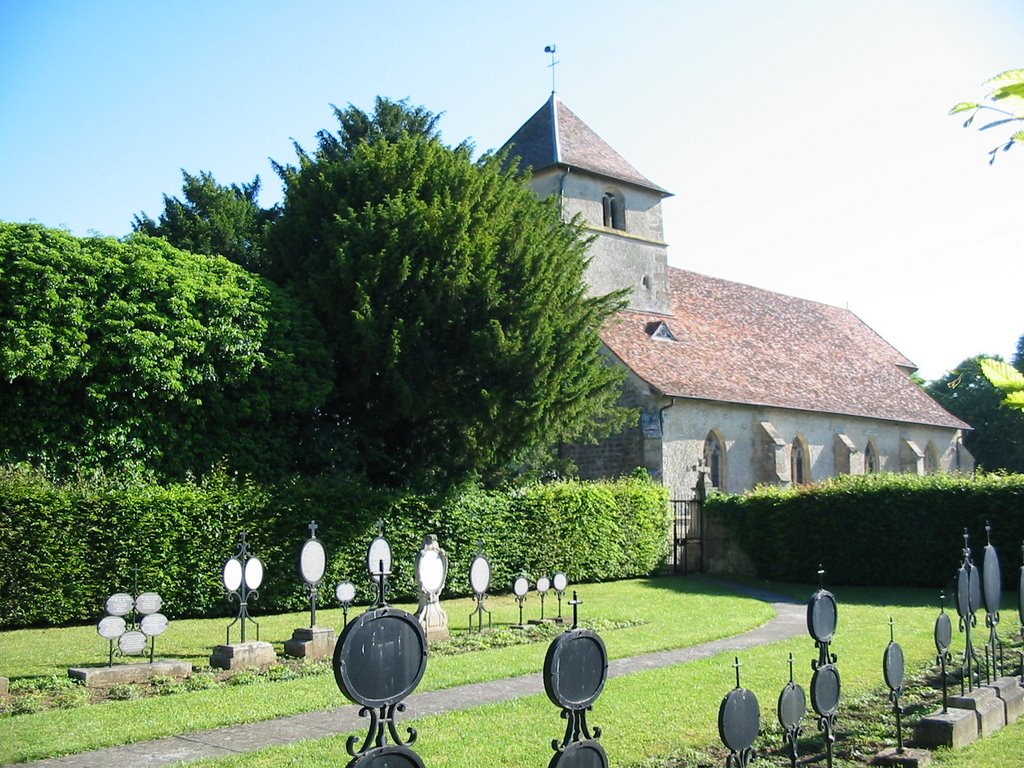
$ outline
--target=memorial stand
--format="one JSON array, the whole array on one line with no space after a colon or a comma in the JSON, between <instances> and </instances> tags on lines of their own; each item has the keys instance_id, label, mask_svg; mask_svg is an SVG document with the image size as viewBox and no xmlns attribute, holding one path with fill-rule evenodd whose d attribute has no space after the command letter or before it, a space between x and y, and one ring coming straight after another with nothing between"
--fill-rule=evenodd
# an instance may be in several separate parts
<instances>
[{"instance_id":1,"label":"memorial stand","mask_svg":"<svg viewBox=\"0 0 1024 768\"><path fill-rule=\"evenodd\" d=\"M489 630L492 626L491 612L484 607L484 603L491 579L491 566L483 551L484 542L481 538L477 543L478 551L471 564L469 577L471 587L476 598L476 608L469 616L469 631L473 632L473 621L475 616L477 620L477 632L482 632L483 626L483 614L487 614Z\"/></svg>"},{"instance_id":2,"label":"memorial stand","mask_svg":"<svg viewBox=\"0 0 1024 768\"><path fill-rule=\"evenodd\" d=\"M416 616L425 632L428 642L448 640L449 635L448 615L440 604L440 594L444 587L448 569L448 554L439 546L436 535L428 534L424 539L422 547L417 555L415 563L415 575L419 588L419 602Z\"/></svg>"},{"instance_id":3,"label":"memorial stand","mask_svg":"<svg viewBox=\"0 0 1024 768\"><path fill-rule=\"evenodd\" d=\"M294 629L291 639L284 643L284 652L291 656L315 660L331 657L337 640L333 627L318 627L316 623L317 596L326 570L326 553L322 543L316 537L317 524L314 520L309 523L310 537L301 548L297 563L299 575L307 586L310 594L310 627Z\"/></svg>"},{"instance_id":4,"label":"memorial stand","mask_svg":"<svg viewBox=\"0 0 1024 768\"><path fill-rule=\"evenodd\" d=\"M229 600L237 600L239 604L238 616L226 628L226 643L215 647L210 659L210 666L230 670L251 666L265 666L276 662L277 657L270 643L259 640L259 624L250 615L248 609L249 601L258 599L258 589L262 583L264 572L262 561L250 554L245 531L239 536L239 548L237 553L225 563L222 573L222 579ZM240 624L240 643L231 643L231 628L236 624ZM256 629L256 640L247 642L245 629L250 622Z\"/></svg>"},{"instance_id":5,"label":"memorial stand","mask_svg":"<svg viewBox=\"0 0 1024 768\"><path fill-rule=\"evenodd\" d=\"M836 738L835 731L841 692L841 679L836 665L837 656L829 650L837 626L838 618L837 605L834 595L822 587L811 597L807 607L807 626L818 651L818 659L812 662L811 700L813 709L818 716L818 727L825 737L827 764L829 768L833 767L833 746ZM823 582L824 571L819 568L818 574Z\"/></svg>"}]
</instances>

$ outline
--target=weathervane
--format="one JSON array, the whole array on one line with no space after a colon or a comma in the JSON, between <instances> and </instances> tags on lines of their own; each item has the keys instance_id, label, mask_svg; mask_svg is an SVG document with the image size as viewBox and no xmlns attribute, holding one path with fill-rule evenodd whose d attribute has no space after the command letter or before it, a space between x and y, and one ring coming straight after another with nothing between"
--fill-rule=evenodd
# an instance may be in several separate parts
<instances>
[{"instance_id":1,"label":"weathervane","mask_svg":"<svg viewBox=\"0 0 1024 768\"><path fill-rule=\"evenodd\" d=\"M549 66L552 72L552 94L556 93L555 84L555 66L559 63L555 58L557 48L555 44L545 46L544 51L551 55L551 62Z\"/></svg>"}]
</instances>

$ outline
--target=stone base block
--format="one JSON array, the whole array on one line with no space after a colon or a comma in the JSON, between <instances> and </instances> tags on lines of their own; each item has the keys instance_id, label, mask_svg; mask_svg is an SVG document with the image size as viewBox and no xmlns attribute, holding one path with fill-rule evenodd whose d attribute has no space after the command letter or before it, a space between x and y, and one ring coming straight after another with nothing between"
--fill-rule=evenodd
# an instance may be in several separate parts
<instances>
[{"instance_id":1,"label":"stone base block","mask_svg":"<svg viewBox=\"0 0 1024 768\"><path fill-rule=\"evenodd\" d=\"M1009 676L996 679L988 686L994 689L997 697L1004 703L1006 723L1010 724L1016 722L1024 712L1024 687L1020 686L1018 677Z\"/></svg>"},{"instance_id":2,"label":"stone base block","mask_svg":"<svg viewBox=\"0 0 1024 768\"><path fill-rule=\"evenodd\" d=\"M917 723L914 730L914 741L918 746L927 748L948 747L958 747L977 741L979 734L977 718L973 710L949 708L945 714L940 711L922 717Z\"/></svg>"},{"instance_id":3,"label":"stone base block","mask_svg":"<svg viewBox=\"0 0 1024 768\"><path fill-rule=\"evenodd\" d=\"M332 658L337 640L335 629L328 627L295 628L292 638L283 644L286 655L313 660Z\"/></svg>"},{"instance_id":4,"label":"stone base block","mask_svg":"<svg viewBox=\"0 0 1024 768\"><path fill-rule=\"evenodd\" d=\"M418 610L416 617L423 628L428 642L449 640L450 634L447 614L438 602L428 602Z\"/></svg>"},{"instance_id":5,"label":"stone base block","mask_svg":"<svg viewBox=\"0 0 1024 768\"><path fill-rule=\"evenodd\" d=\"M977 687L972 691L959 696L949 696L947 700L950 708L957 708L974 711L977 719L979 735L985 738L1006 725L1006 712L1004 704L996 695L995 689L988 687Z\"/></svg>"},{"instance_id":6,"label":"stone base block","mask_svg":"<svg viewBox=\"0 0 1024 768\"><path fill-rule=\"evenodd\" d=\"M877 754L870 762L874 765L897 766L901 768L915 768L930 765L933 756L930 751L923 749L918 749L905 747L901 752L895 746Z\"/></svg>"},{"instance_id":7,"label":"stone base block","mask_svg":"<svg viewBox=\"0 0 1024 768\"><path fill-rule=\"evenodd\" d=\"M277 657L271 644L264 641L250 642L216 646L210 659L210 667L232 670L248 667L266 666L276 663Z\"/></svg>"},{"instance_id":8,"label":"stone base block","mask_svg":"<svg viewBox=\"0 0 1024 768\"><path fill-rule=\"evenodd\" d=\"M7 695L9 688L9 679L5 677L0 677L0 695Z\"/></svg>"},{"instance_id":9,"label":"stone base block","mask_svg":"<svg viewBox=\"0 0 1024 768\"><path fill-rule=\"evenodd\" d=\"M108 687L118 684L145 682L156 676L166 676L180 678L189 677L192 673L192 662L165 660L156 660L152 663L117 664L113 666L68 668L68 676L73 679L80 680L88 687Z\"/></svg>"}]
</instances>

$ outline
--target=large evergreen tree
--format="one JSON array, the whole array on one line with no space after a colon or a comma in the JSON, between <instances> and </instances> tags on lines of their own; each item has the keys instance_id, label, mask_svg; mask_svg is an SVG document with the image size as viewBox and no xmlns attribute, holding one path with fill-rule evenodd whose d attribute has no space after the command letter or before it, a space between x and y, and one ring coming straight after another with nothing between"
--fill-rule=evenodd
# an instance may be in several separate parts
<instances>
[{"instance_id":1,"label":"large evergreen tree","mask_svg":"<svg viewBox=\"0 0 1024 768\"><path fill-rule=\"evenodd\" d=\"M335 111L341 127L337 133L321 132L315 152L297 147L298 165L277 167L286 187L282 215L267 234L272 276L304 295L326 330L334 365L335 389L326 410L372 480L394 485L452 483L477 473L490 478L521 461L535 447L568 439L583 440L621 427L630 413L616 406L623 374L601 355L598 330L620 304L620 296L588 297L583 277L587 256L581 225L562 222L556 201L538 201L499 157L489 155L474 163L469 145L445 146L435 131L436 119L426 111L379 99L372 117L354 108Z\"/></svg>"}]
</instances>

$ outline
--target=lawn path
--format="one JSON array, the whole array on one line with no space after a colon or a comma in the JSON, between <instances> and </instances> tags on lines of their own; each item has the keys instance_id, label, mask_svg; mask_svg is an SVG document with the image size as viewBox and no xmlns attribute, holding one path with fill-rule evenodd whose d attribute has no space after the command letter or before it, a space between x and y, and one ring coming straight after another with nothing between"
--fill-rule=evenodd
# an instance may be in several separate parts
<instances>
[{"instance_id":1,"label":"lawn path","mask_svg":"<svg viewBox=\"0 0 1024 768\"><path fill-rule=\"evenodd\" d=\"M277 719L214 729L21 764L35 768L56 768L70 766L77 768L150 768L179 762L241 754L297 741L365 731L368 719L359 717L357 704L291 716ZM609 679L658 668L681 664L727 652L734 652L806 634L806 606L788 597L743 585L709 579L740 593L771 603L777 615L763 625L738 635L684 648L655 652L609 662ZM471 684L413 695L406 699L402 725L418 718L543 693L544 687L541 672L507 679Z\"/></svg>"}]
</instances>

